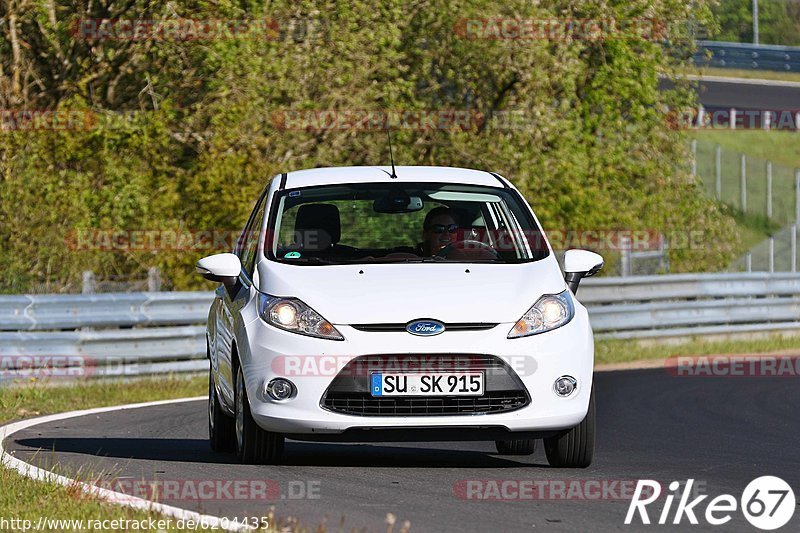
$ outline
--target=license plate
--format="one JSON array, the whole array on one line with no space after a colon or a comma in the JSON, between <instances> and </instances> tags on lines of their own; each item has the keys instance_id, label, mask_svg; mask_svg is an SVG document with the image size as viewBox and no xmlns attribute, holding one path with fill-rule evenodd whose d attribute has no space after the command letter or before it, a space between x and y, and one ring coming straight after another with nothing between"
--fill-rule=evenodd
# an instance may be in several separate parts
<instances>
[{"instance_id":1,"label":"license plate","mask_svg":"<svg viewBox=\"0 0 800 533\"><path fill-rule=\"evenodd\" d=\"M466 372L464 373L403 373L399 374L383 373L371 373L371 395L376 397L383 396L479 396L484 394L484 372Z\"/></svg>"}]
</instances>

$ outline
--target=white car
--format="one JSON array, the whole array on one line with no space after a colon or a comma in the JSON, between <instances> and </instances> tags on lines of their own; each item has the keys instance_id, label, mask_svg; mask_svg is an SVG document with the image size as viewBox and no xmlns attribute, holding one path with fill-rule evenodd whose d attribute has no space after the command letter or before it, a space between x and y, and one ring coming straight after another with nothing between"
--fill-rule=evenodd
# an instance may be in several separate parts
<instances>
[{"instance_id":1,"label":"white car","mask_svg":"<svg viewBox=\"0 0 800 533\"><path fill-rule=\"evenodd\" d=\"M209 420L211 446L217 451L235 451L245 463L272 463L280 460L285 438L320 442L495 440L498 454L533 454L536 439L543 439L549 463L559 467L586 467L591 463L594 445L593 336L586 309L574 297L581 278L595 273L604 265L601 256L586 250L568 250L563 274L531 208L511 182L495 173L450 167L326 167L277 175L259 197L234 251L201 258L196 270L207 279L220 283L208 317L207 340L210 363Z\"/></svg>"}]
</instances>

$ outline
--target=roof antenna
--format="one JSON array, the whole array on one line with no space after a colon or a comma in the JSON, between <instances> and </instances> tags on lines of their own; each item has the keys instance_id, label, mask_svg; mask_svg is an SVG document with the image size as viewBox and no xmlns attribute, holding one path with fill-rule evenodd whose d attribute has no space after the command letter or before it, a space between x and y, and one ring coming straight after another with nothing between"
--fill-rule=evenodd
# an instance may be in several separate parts
<instances>
[{"instance_id":1,"label":"roof antenna","mask_svg":"<svg viewBox=\"0 0 800 533\"><path fill-rule=\"evenodd\" d=\"M387 135L390 153L390 159L391 163L392 171L390 178L394 179L398 179L395 171L395 163L394 165L392 146L391 141L390 130L387 126Z\"/></svg>"}]
</instances>

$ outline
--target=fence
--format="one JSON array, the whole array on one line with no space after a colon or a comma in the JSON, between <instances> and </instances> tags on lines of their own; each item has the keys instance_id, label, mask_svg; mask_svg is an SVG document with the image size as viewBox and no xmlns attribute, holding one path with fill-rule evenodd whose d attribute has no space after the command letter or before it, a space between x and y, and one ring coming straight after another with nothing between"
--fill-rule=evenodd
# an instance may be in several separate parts
<instances>
[{"instance_id":1,"label":"fence","mask_svg":"<svg viewBox=\"0 0 800 533\"><path fill-rule=\"evenodd\" d=\"M693 171L701 179L705 193L744 215L752 218L756 225L762 226L772 234L733 262L729 270L737 271L796 272L798 267L798 226L800 222L800 169L792 168L723 148L717 144L696 138L692 141Z\"/></svg>"},{"instance_id":2,"label":"fence","mask_svg":"<svg viewBox=\"0 0 800 533\"><path fill-rule=\"evenodd\" d=\"M698 65L725 68L783 71L800 72L800 47L768 45L758 45L746 43L721 42L717 41L698 41L698 50L694 57L694 61Z\"/></svg>"},{"instance_id":3,"label":"fence","mask_svg":"<svg viewBox=\"0 0 800 533\"><path fill-rule=\"evenodd\" d=\"M795 169L724 148L718 144L700 139L691 141L694 161L693 170L702 180L705 192L719 201L728 205L740 213L761 217L779 226L783 226L797 222L800 218L800 169Z\"/></svg>"},{"instance_id":4,"label":"fence","mask_svg":"<svg viewBox=\"0 0 800 533\"><path fill-rule=\"evenodd\" d=\"M0 376L17 377L34 368L54 366L77 366L77 375L112 375L123 376L175 372L195 372L207 369L204 324L213 294L205 292L0 296ZM587 306L597 338L631 339L666 338L702 335L800 330L800 274L729 273L725 274L686 274L587 279L582 283L578 298Z\"/></svg>"}]
</instances>

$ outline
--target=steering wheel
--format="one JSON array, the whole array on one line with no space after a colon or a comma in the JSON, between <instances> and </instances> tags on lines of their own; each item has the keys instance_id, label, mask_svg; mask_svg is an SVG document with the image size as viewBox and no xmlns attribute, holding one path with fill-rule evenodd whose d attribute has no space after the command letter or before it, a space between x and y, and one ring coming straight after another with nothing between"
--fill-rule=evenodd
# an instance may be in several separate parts
<instances>
[{"instance_id":1,"label":"steering wheel","mask_svg":"<svg viewBox=\"0 0 800 533\"><path fill-rule=\"evenodd\" d=\"M475 255L483 255L485 256L488 251L491 259L501 259L500 254L491 246L481 241L470 239L463 239L465 240L455 241L450 243L442 247L435 255L436 256L447 258L453 251L462 252L467 256L469 256L475 253Z\"/></svg>"}]
</instances>

